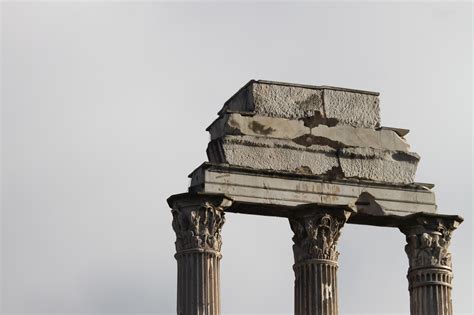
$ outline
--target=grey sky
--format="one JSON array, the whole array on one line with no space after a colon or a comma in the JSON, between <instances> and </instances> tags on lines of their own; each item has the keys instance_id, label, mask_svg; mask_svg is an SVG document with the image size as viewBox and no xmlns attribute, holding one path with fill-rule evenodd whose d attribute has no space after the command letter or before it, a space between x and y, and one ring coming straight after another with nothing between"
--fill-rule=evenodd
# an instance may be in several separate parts
<instances>
[{"instance_id":1,"label":"grey sky","mask_svg":"<svg viewBox=\"0 0 474 315\"><path fill-rule=\"evenodd\" d=\"M440 212L463 215L466 221L454 235L452 248L455 274L454 306L456 314L472 314L472 4L290 3L130 3L2 3L2 304L1 313L171 313L175 310L176 270L170 212L164 200L171 194L186 191L189 173L205 160L208 136L204 129L213 121L223 102L251 78L373 90L381 92L382 125L411 129L407 139L421 156L416 180L435 183ZM293 313L293 286L291 232L287 220L230 214L223 229L222 304L224 313ZM339 275L341 314L408 313L407 262L403 248L405 239L398 230L349 225L344 228L339 247L341 253Z\"/></svg>"}]
</instances>

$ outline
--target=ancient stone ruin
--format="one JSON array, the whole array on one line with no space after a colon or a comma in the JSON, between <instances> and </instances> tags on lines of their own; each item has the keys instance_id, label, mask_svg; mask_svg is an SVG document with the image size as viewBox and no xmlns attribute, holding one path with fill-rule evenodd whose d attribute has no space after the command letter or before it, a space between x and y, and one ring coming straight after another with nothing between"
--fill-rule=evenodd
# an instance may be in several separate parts
<instances>
[{"instance_id":1,"label":"ancient stone ruin","mask_svg":"<svg viewBox=\"0 0 474 315\"><path fill-rule=\"evenodd\" d=\"M378 93L326 86L310 86L276 82L252 80L230 98L219 112L218 117L207 129L212 137L207 149L208 160L190 174L191 182L188 192L171 196L168 200L173 216L173 227L176 233L176 257L178 265L177 313L182 315L205 314L220 315L220 297L219 282L222 239L220 233L225 221L225 212L286 217L293 232L295 269L294 308L296 315L323 314L338 314L337 267L338 253L336 246L344 224L362 224L398 228L405 235L407 243L405 250L409 260L408 277L410 300L410 314L415 315L453 314L451 298L451 256L448 250L452 233L463 220L460 216L438 214L432 184L413 182L420 157L411 150L405 139L408 130L381 126Z\"/></svg>"}]
</instances>

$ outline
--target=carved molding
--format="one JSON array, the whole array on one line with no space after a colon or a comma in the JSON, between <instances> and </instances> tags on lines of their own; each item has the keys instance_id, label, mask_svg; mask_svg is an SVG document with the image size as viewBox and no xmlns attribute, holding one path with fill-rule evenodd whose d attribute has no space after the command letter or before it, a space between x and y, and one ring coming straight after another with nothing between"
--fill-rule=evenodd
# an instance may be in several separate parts
<instances>
[{"instance_id":1,"label":"carved molding","mask_svg":"<svg viewBox=\"0 0 474 315\"><path fill-rule=\"evenodd\" d=\"M175 243L177 252L194 249L203 250L211 250L219 252L221 249L222 242L221 237L221 230L225 221L225 217L223 207L219 206L215 206L208 202L204 202L202 205L198 206L194 209L189 210L175 209L172 210L173 220L172 225L176 235L176 241Z\"/></svg>"},{"instance_id":2,"label":"carved molding","mask_svg":"<svg viewBox=\"0 0 474 315\"><path fill-rule=\"evenodd\" d=\"M290 226L294 233L293 239L294 243L293 250L296 263L310 259L321 259L337 261L339 253L336 249L337 242L339 238L341 229L345 223L347 218L336 217L326 213L321 213L308 216L294 218L290 218Z\"/></svg>"}]
</instances>

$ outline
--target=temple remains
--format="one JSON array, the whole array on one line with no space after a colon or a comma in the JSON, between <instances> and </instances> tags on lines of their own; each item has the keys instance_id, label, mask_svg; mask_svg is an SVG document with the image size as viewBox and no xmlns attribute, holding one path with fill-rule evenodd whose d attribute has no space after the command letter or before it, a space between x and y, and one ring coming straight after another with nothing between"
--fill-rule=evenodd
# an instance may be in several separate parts
<instances>
[{"instance_id":1,"label":"temple remains","mask_svg":"<svg viewBox=\"0 0 474 315\"><path fill-rule=\"evenodd\" d=\"M398 227L407 239L406 251L409 262L408 276L411 315L452 314L451 289L451 256L448 250L452 231L463 221L459 216L438 214L432 184L413 182L420 156L411 150L405 138L409 131L405 129L385 127L381 125L378 93L326 86L313 86L252 80L229 99L218 113L218 117L207 129L211 137L206 151L209 159L190 174L191 182L188 192L172 196L167 200L173 212L173 227L176 233L176 258L178 262L178 283L177 314L220 314L219 269L222 242L220 232L225 222L225 212L287 217L294 234L295 314L338 314L337 273L337 242L344 224L348 223L394 227Z\"/></svg>"}]
</instances>

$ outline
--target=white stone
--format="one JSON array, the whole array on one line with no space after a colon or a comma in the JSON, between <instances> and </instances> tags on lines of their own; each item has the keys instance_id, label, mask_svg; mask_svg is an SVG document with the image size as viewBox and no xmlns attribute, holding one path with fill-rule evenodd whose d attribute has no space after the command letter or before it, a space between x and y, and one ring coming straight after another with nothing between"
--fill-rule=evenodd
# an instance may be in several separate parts
<instances>
[{"instance_id":1,"label":"white stone","mask_svg":"<svg viewBox=\"0 0 474 315\"><path fill-rule=\"evenodd\" d=\"M227 135L240 135L263 136L270 138L293 139L311 132L310 128L305 126L303 120L293 120L256 115L252 116L246 115L242 115L238 113L232 113L219 118L207 129L211 135L211 140Z\"/></svg>"},{"instance_id":2,"label":"white stone","mask_svg":"<svg viewBox=\"0 0 474 315\"><path fill-rule=\"evenodd\" d=\"M380 115L378 93L323 86L311 86L265 81L250 81L225 103L223 109L219 112L221 116L228 111L251 112L258 115L291 119L318 117L325 119L331 119L333 123L341 125L350 125L354 127L374 128L380 125Z\"/></svg>"},{"instance_id":3,"label":"white stone","mask_svg":"<svg viewBox=\"0 0 474 315\"><path fill-rule=\"evenodd\" d=\"M296 143L292 140L274 139L265 137L243 136L225 136L210 142L208 149L209 161L215 163L227 163L233 165L242 166L260 170L268 170L292 172L299 174L326 175L333 178L354 178L393 183L403 183L407 184L413 182L419 158L417 154L408 152L355 147L335 148L329 145L319 144L312 144L307 146Z\"/></svg>"},{"instance_id":4,"label":"white stone","mask_svg":"<svg viewBox=\"0 0 474 315\"><path fill-rule=\"evenodd\" d=\"M258 172L234 166L204 164L191 174L191 185L190 190L211 193L224 193L236 202L253 203L258 205L293 206L314 203L318 203L334 205L354 205L358 212L370 215L392 215L403 216L417 212L435 213L437 209L434 192L426 188L421 184L402 185L398 184L384 184L358 180L327 180L309 175L302 175L297 177L284 173L266 172L262 171ZM279 208L276 208L274 214L278 214ZM380 206L380 211L373 210Z\"/></svg>"},{"instance_id":5,"label":"white stone","mask_svg":"<svg viewBox=\"0 0 474 315\"><path fill-rule=\"evenodd\" d=\"M208 150L209 161L217 163L226 163L256 169L285 171L299 173L322 174L326 174L339 166L336 154L336 150L327 146L321 146L315 145L306 147L296 144L289 140L269 139L261 137L241 136L226 136L210 143Z\"/></svg>"},{"instance_id":6,"label":"white stone","mask_svg":"<svg viewBox=\"0 0 474 315\"><path fill-rule=\"evenodd\" d=\"M385 182L398 183L413 183L419 157L416 153L393 151L382 151L369 148L343 148L338 151L340 165L345 178L349 178L353 177Z\"/></svg>"},{"instance_id":7,"label":"white stone","mask_svg":"<svg viewBox=\"0 0 474 315\"><path fill-rule=\"evenodd\" d=\"M403 151L407 152L410 147L406 141L391 130L376 130L365 128L356 128L349 126L341 126L329 127L324 125L320 125L311 129L311 134L315 136L325 138L332 141L341 143L341 147L364 147L376 149L386 150Z\"/></svg>"},{"instance_id":8,"label":"white stone","mask_svg":"<svg viewBox=\"0 0 474 315\"><path fill-rule=\"evenodd\" d=\"M208 129L211 135L211 140L227 135L239 135L262 136L269 138L289 139L292 140L307 135L312 135L318 137L313 139L322 143L326 142L339 148L348 147L366 147L378 149L405 151L409 151L409 146L407 142L395 132L387 129L377 130L366 128L357 128L345 125L330 127L326 125L318 125L312 128L305 126L302 120L287 119L262 116L256 115L252 116L235 113L227 114L215 121ZM312 141L311 136L307 140Z\"/></svg>"},{"instance_id":9,"label":"white stone","mask_svg":"<svg viewBox=\"0 0 474 315\"><path fill-rule=\"evenodd\" d=\"M356 93L344 91L332 90L328 89L324 91L324 105L326 118L334 118L338 120L340 124L350 125L354 127L375 128L380 126L380 112L378 96L369 94Z\"/></svg>"},{"instance_id":10,"label":"white stone","mask_svg":"<svg viewBox=\"0 0 474 315\"><path fill-rule=\"evenodd\" d=\"M265 84L252 84L253 92L254 110L256 114L274 117L278 117L294 119L314 116L318 112L322 112L323 108L321 96L322 92L321 90L303 88L279 85Z\"/></svg>"}]
</instances>

